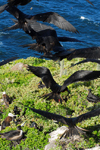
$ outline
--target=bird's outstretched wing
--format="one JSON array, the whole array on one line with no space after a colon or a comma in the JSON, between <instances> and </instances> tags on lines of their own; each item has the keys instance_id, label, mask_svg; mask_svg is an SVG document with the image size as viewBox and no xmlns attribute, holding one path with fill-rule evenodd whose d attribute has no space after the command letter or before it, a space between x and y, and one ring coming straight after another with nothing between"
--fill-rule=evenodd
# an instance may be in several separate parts
<instances>
[{"instance_id":1,"label":"bird's outstretched wing","mask_svg":"<svg viewBox=\"0 0 100 150\"><path fill-rule=\"evenodd\" d=\"M63 86L62 85L61 90L62 92L65 88L66 87L70 84L75 82L82 81L86 81L93 80L100 77L100 71L95 71L83 70L79 70L81 71L77 71L70 76L66 81L65 79Z\"/></svg>"},{"instance_id":2,"label":"bird's outstretched wing","mask_svg":"<svg viewBox=\"0 0 100 150\"><path fill-rule=\"evenodd\" d=\"M54 60L58 60L57 59L61 60L65 58L67 58L67 60L72 60L74 58L85 58L96 59L100 58L100 47L91 47L89 48L74 49L67 49L66 51L62 51L61 53L61 51L55 54L52 54L50 58ZM48 58L48 56L44 56L47 58Z\"/></svg>"},{"instance_id":3,"label":"bird's outstretched wing","mask_svg":"<svg viewBox=\"0 0 100 150\"><path fill-rule=\"evenodd\" d=\"M28 107L30 109L34 112L35 112L47 118L53 120L51 119L55 120L64 124L67 124L66 119L66 118L60 115L54 114L46 111L40 110L34 108ZM68 117L69 120L68 121L71 119L69 118ZM26 105L26 107L27 107L27 106Z\"/></svg>"},{"instance_id":4,"label":"bird's outstretched wing","mask_svg":"<svg viewBox=\"0 0 100 150\"><path fill-rule=\"evenodd\" d=\"M31 1L32 0L7 0L8 4L12 6L23 5L25 5Z\"/></svg>"},{"instance_id":5,"label":"bird's outstretched wing","mask_svg":"<svg viewBox=\"0 0 100 150\"><path fill-rule=\"evenodd\" d=\"M39 67L29 66L29 64L27 70L31 71L31 72L42 79L42 80L48 89L50 86L51 90L53 90L52 87L52 86L56 84L56 83L53 78L51 74L49 69L45 67Z\"/></svg>"},{"instance_id":6,"label":"bird's outstretched wing","mask_svg":"<svg viewBox=\"0 0 100 150\"><path fill-rule=\"evenodd\" d=\"M100 64L100 60L94 59L87 59L80 61L77 63L70 66L71 67L76 66L74 65L78 65L82 63L90 62L94 62Z\"/></svg>"},{"instance_id":7,"label":"bird's outstretched wing","mask_svg":"<svg viewBox=\"0 0 100 150\"><path fill-rule=\"evenodd\" d=\"M77 31L76 28L65 19L57 13L53 12L46 12L48 13L43 13L35 15L30 19L32 20L36 20L46 22L53 24L62 29L72 32L78 33L78 29Z\"/></svg>"},{"instance_id":8,"label":"bird's outstretched wing","mask_svg":"<svg viewBox=\"0 0 100 150\"><path fill-rule=\"evenodd\" d=\"M30 2L31 0L7 0L7 4L4 4L4 5L0 6L0 13L2 13L4 10L10 9L10 7L12 7L12 6L17 6L17 5L25 5ZM11 6L9 7L9 6ZM14 11L13 11L14 12Z\"/></svg>"},{"instance_id":9,"label":"bird's outstretched wing","mask_svg":"<svg viewBox=\"0 0 100 150\"><path fill-rule=\"evenodd\" d=\"M71 59L80 57L83 58L89 58L96 59L100 58L100 47L89 47L91 48L86 48L76 49L73 51L72 52L67 58L65 55L65 58L69 59L67 60L71 60Z\"/></svg>"},{"instance_id":10,"label":"bird's outstretched wing","mask_svg":"<svg viewBox=\"0 0 100 150\"><path fill-rule=\"evenodd\" d=\"M0 66L4 65L10 62L11 61L13 61L19 58L17 57L14 57L10 58L1 62L0 61Z\"/></svg>"},{"instance_id":11,"label":"bird's outstretched wing","mask_svg":"<svg viewBox=\"0 0 100 150\"><path fill-rule=\"evenodd\" d=\"M58 37L58 40L62 42L83 42L85 41L78 40L74 38L64 37Z\"/></svg>"},{"instance_id":12,"label":"bird's outstretched wing","mask_svg":"<svg viewBox=\"0 0 100 150\"><path fill-rule=\"evenodd\" d=\"M83 121L92 117L94 117L100 115L100 108L99 108L97 109L96 109L92 111L88 112L77 117L75 121L75 124L79 122Z\"/></svg>"}]
</instances>

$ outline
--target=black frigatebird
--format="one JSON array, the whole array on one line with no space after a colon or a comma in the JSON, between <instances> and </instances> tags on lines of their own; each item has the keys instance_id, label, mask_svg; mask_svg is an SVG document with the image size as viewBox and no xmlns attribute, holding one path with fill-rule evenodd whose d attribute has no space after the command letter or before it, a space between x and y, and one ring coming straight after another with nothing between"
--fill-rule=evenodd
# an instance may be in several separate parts
<instances>
[{"instance_id":1,"label":"black frigatebird","mask_svg":"<svg viewBox=\"0 0 100 150\"><path fill-rule=\"evenodd\" d=\"M29 66L28 64L27 70L31 71L32 73L41 78L47 88L49 88L53 91L52 92L44 96L45 97L49 97L51 100L52 98L55 99L58 103L59 101L62 102L62 99L60 95L61 92L67 91L69 92L68 88L67 87L69 84L80 81L86 81L93 80L99 77L100 75L100 71L95 71L83 70L77 71L71 75L68 79L65 80L62 86L61 86L55 82L55 80L53 78L49 69L45 67L41 67Z\"/></svg>"},{"instance_id":2,"label":"black frigatebird","mask_svg":"<svg viewBox=\"0 0 100 150\"><path fill-rule=\"evenodd\" d=\"M78 116L78 117L71 118L67 118L60 115L55 114L48 112L40 110L26 106L26 107L30 109L34 112L39 114L47 118L53 120L51 119L56 120L57 120L57 121L62 123L68 125L69 130L65 131L60 138L62 138L64 135L69 136L75 135L81 133L86 133L83 131L88 131L90 130L83 129L76 126L77 123L80 122L81 122L92 117L94 117L100 115L100 108L94 110Z\"/></svg>"}]
</instances>

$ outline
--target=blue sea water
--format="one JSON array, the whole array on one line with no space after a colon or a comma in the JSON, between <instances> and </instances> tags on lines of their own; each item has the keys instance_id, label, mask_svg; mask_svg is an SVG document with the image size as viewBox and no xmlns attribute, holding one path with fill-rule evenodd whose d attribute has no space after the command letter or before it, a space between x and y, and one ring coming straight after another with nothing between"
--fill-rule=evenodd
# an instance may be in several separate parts
<instances>
[{"instance_id":1,"label":"blue sea water","mask_svg":"<svg viewBox=\"0 0 100 150\"><path fill-rule=\"evenodd\" d=\"M61 43L64 47L65 49L74 48L90 47L95 46L100 46L100 0L91 0L91 1L94 5L94 7L88 3L84 0L42 0L36 1L38 0L32 0L30 3L25 6L18 6L19 9L25 13L28 14L34 15L40 13L47 12L51 11L59 13L62 16L72 24L74 25L79 32L79 34L72 33L58 28L56 26L49 24L50 25L55 28L56 32L57 30L57 35L62 36L66 36L75 38L86 42L77 43L73 42L71 43L69 42ZM18 45L20 45L29 44L27 43L32 43L33 41L29 35L25 34L23 30L19 29L10 31L6 31L2 30L14 24L13 23L11 19L11 18L15 18L13 16L6 11L4 11L4 12L0 14L0 61L16 56L20 58L26 58L30 56L36 56L36 52L27 48L23 48ZM0 0L0 6L6 3L8 1L4 0ZM34 8L32 9L29 8Z\"/></svg>"}]
</instances>

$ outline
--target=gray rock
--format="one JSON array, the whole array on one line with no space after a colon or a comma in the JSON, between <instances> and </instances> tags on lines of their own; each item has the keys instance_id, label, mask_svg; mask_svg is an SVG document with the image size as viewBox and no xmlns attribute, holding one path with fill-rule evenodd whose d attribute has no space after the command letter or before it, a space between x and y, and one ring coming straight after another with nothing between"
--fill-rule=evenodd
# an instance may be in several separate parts
<instances>
[{"instance_id":1,"label":"gray rock","mask_svg":"<svg viewBox=\"0 0 100 150\"><path fill-rule=\"evenodd\" d=\"M18 63L14 65L11 69L13 71L18 71L16 70L23 71L25 70L23 69L28 67L27 66L29 65L21 63Z\"/></svg>"}]
</instances>

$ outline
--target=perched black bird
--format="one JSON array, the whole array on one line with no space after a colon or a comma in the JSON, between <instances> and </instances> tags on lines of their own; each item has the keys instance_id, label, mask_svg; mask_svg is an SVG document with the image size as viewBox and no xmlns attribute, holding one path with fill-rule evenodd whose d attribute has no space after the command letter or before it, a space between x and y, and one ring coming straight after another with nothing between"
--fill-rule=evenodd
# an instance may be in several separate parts
<instances>
[{"instance_id":1,"label":"perched black bird","mask_svg":"<svg viewBox=\"0 0 100 150\"><path fill-rule=\"evenodd\" d=\"M32 0L7 0L7 4L0 6L0 13L4 12L3 11L8 9L9 7L14 6L21 5L25 5L31 1Z\"/></svg>"},{"instance_id":2,"label":"perched black bird","mask_svg":"<svg viewBox=\"0 0 100 150\"><path fill-rule=\"evenodd\" d=\"M100 60L96 59L87 59L83 60L77 63L70 66L71 67L76 66L74 65L78 65L82 63L90 62L94 62L100 64Z\"/></svg>"},{"instance_id":3,"label":"perched black bird","mask_svg":"<svg viewBox=\"0 0 100 150\"><path fill-rule=\"evenodd\" d=\"M2 123L1 128L2 131L4 129L8 126L10 126L10 122L13 120L14 122L14 120L16 116L17 115L13 115L12 113L9 113L7 117L6 117Z\"/></svg>"},{"instance_id":4,"label":"perched black bird","mask_svg":"<svg viewBox=\"0 0 100 150\"><path fill-rule=\"evenodd\" d=\"M56 83L53 78L51 74L49 69L45 67L41 67L29 66L28 64L27 70L31 71L34 74L42 79L42 80L46 86L46 87L51 89L52 91L53 92L46 95L44 96L47 97L47 96L51 99L53 98L54 99L59 102L59 101L62 102L62 99L60 95L61 92L67 91L69 92L68 88L66 87L70 84L78 81L86 81L95 79L99 77L100 75L100 71L93 71L83 70L77 71L71 75L68 79L65 80L63 85L61 86Z\"/></svg>"},{"instance_id":5,"label":"perched black bird","mask_svg":"<svg viewBox=\"0 0 100 150\"><path fill-rule=\"evenodd\" d=\"M91 89L88 89L87 101L88 100L90 102L96 103L100 101L100 98L99 97L94 95L93 93L92 95Z\"/></svg>"},{"instance_id":6,"label":"perched black bird","mask_svg":"<svg viewBox=\"0 0 100 150\"><path fill-rule=\"evenodd\" d=\"M69 129L69 132L68 130L64 132L62 136L61 137L66 134L66 136L69 136L81 133L85 133L83 132L88 130L86 130L78 127L75 125L79 122L81 122L89 118L94 117L100 115L100 108L97 109L86 113L81 115L77 117L71 118L66 118L60 115L55 114L48 112L40 110L33 108L27 107L30 109L34 112L35 112L47 118L53 120L51 119L56 120L57 120L57 121L62 123L68 125Z\"/></svg>"}]
</instances>

